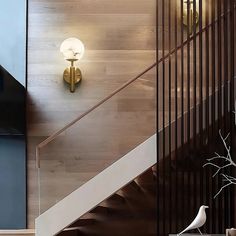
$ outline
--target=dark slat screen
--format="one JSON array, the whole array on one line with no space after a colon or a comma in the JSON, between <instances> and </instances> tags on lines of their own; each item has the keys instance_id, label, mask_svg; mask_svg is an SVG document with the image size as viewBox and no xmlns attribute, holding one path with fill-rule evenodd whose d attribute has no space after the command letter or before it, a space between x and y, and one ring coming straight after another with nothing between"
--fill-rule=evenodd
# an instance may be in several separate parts
<instances>
[{"instance_id":1,"label":"dark slat screen","mask_svg":"<svg viewBox=\"0 0 236 236\"><path fill-rule=\"evenodd\" d=\"M158 133L157 137L158 159L157 171L158 175L158 236L180 233L194 218L201 205L208 205L207 214L207 222L201 230L205 233L225 233L226 228L235 227L234 208L235 199L232 187L226 188L215 198L214 197L223 184L220 175L211 178L215 171L214 167L208 166L203 168L207 158L213 157L215 152L226 153L219 135L219 129L224 137L230 132L227 142L234 149L235 124L233 111L235 98L234 94L235 60L235 16L236 0L175 0L157 0L157 112L157 123ZM227 168L221 173L233 174L233 168ZM234 154L232 150L233 159Z\"/></svg>"}]
</instances>

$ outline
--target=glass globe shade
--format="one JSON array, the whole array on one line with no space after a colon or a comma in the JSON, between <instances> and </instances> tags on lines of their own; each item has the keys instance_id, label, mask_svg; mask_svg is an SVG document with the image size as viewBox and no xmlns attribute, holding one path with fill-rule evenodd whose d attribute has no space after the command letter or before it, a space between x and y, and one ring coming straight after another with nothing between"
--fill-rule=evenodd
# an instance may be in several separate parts
<instances>
[{"instance_id":1,"label":"glass globe shade","mask_svg":"<svg viewBox=\"0 0 236 236\"><path fill-rule=\"evenodd\" d=\"M69 38L63 41L60 47L60 52L65 56L63 57L67 60L78 60L82 58L85 50L84 45L79 39L75 38L71 37L73 38Z\"/></svg>"}]
</instances>

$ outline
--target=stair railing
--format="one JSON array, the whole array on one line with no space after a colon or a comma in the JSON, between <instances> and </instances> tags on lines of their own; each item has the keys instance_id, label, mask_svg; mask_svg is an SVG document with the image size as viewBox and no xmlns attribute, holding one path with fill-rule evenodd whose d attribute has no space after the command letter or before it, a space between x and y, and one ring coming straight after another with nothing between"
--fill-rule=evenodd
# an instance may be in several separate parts
<instances>
[{"instance_id":1,"label":"stair railing","mask_svg":"<svg viewBox=\"0 0 236 236\"><path fill-rule=\"evenodd\" d=\"M218 21L216 19L215 21L202 28L198 33L197 31L196 36L192 36L188 39L186 40L180 45L173 49L168 53L158 60L158 64L157 61L148 67L143 71L136 76L125 83L120 87L107 96L99 102L85 112L81 115L66 125L61 129L57 131L51 135L46 139L40 143L36 146L36 160L37 168L40 168L40 162L39 153L40 149L47 145L59 135L74 124L76 123L91 112L111 98L118 93L135 81L152 69L167 59L172 55L173 55L183 47L187 45L187 43L194 40L194 37L199 36L199 34L205 32L210 27ZM223 14L221 18L224 16Z\"/></svg>"},{"instance_id":2,"label":"stair railing","mask_svg":"<svg viewBox=\"0 0 236 236\"><path fill-rule=\"evenodd\" d=\"M155 119L156 115L156 85L156 61L139 74L125 83L85 112L59 130L51 135L36 147L36 165L38 172L39 215L46 210L92 178L147 139L156 133ZM63 184L64 189L57 186L60 181L59 178ZM56 183L52 180L59 179ZM73 180L68 182L68 178ZM59 173L57 171L59 166ZM127 108L127 102L129 103Z\"/></svg>"},{"instance_id":3,"label":"stair railing","mask_svg":"<svg viewBox=\"0 0 236 236\"><path fill-rule=\"evenodd\" d=\"M96 104L81 115L72 121L70 122L61 129L57 131L51 135L46 139L36 146L36 160L37 168L40 168L40 160L39 155L40 149L47 145L48 144L61 134L63 132L72 126L94 110L101 105L127 87L132 83L138 79L152 69L158 64L156 62L154 63L136 76L125 83L121 86Z\"/></svg>"},{"instance_id":4,"label":"stair railing","mask_svg":"<svg viewBox=\"0 0 236 236\"><path fill-rule=\"evenodd\" d=\"M158 71L157 89L157 96L161 99L157 99L157 108L158 112L157 123L158 129L162 126L161 119L163 124L162 135L158 135L158 148L159 154L167 152L173 150L169 147L173 141L169 132L174 133L172 130L176 124L171 127L172 118L168 110L161 109L160 100L165 100L169 101L168 96L170 97L170 90L167 95L164 90L160 91L161 87L159 86L161 82L161 69L162 65L166 63L172 56L176 56L180 50L182 52L185 46L189 47L190 42L195 41L197 36L201 36L203 32L206 32L211 27L224 17L222 14L219 18L204 27L202 27L200 31L195 33L194 37L192 36L188 37L185 41L182 41L180 45L176 46L174 49L170 48L169 52L162 50L162 58L159 60L157 57L157 61L148 67L142 72L127 82L100 101L81 115L72 121L67 124L61 129L55 132L42 142L36 146L36 164L40 177L41 159L41 155L42 149L53 143L54 140L60 136L66 131L72 127L76 124L80 123L84 117L90 116L92 112L99 108L108 101L112 99L121 92L123 92L128 86L132 84L157 66L158 66ZM165 116L168 113L169 118L166 126L165 122ZM162 117L160 117L159 111L162 111ZM163 81L168 80L168 78L164 77ZM174 92L176 95L177 88L176 86ZM188 120L191 115L188 111ZM170 127L168 132L166 128L169 125ZM181 122L186 119L182 117ZM176 122L180 118L177 116ZM185 115L185 110L184 112L182 115ZM159 155L160 158L163 155ZM159 138L161 136L164 138ZM177 144L179 149L178 142ZM190 136L192 135L190 132ZM166 147L163 146L166 145ZM60 161L63 162L63 160Z\"/></svg>"},{"instance_id":5,"label":"stair railing","mask_svg":"<svg viewBox=\"0 0 236 236\"><path fill-rule=\"evenodd\" d=\"M208 30L215 24L220 20L222 20L225 15L226 14L221 14L220 17L203 27L197 32L193 35L192 35L178 46L175 47L163 56L162 58L158 59L158 62L153 63L151 66L147 67L144 71L140 73L136 76L125 83L120 87L107 96L99 102L85 112L81 115L66 125L61 129L57 131L51 135L46 139L40 143L36 146L36 160L37 168L40 168L40 162L39 153L40 149L47 145L59 135L74 124L76 123L91 112L111 98L122 90L145 74L153 68L161 63L176 53L182 48L192 41L201 34L207 31ZM227 11L227 16L230 12L231 11Z\"/></svg>"}]
</instances>

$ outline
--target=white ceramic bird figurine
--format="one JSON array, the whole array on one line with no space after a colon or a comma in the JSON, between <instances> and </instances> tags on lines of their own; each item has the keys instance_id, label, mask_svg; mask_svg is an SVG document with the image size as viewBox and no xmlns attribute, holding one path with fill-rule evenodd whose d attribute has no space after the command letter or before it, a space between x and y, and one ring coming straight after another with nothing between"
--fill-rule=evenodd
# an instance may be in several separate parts
<instances>
[{"instance_id":1,"label":"white ceramic bird figurine","mask_svg":"<svg viewBox=\"0 0 236 236\"><path fill-rule=\"evenodd\" d=\"M199 228L203 226L205 224L206 220L206 214L205 209L210 207L204 205L202 206L201 206L196 217L193 221L188 227L178 234L178 236L182 234L187 231L195 229L198 229L199 232L202 236L202 234Z\"/></svg>"}]
</instances>

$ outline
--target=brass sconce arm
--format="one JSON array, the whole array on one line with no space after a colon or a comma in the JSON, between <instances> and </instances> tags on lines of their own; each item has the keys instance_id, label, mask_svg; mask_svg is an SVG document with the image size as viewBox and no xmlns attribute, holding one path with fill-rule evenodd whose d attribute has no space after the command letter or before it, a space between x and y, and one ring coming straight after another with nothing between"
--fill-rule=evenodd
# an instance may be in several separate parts
<instances>
[{"instance_id":1,"label":"brass sconce arm","mask_svg":"<svg viewBox=\"0 0 236 236\"><path fill-rule=\"evenodd\" d=\"M64 81L70 85L70 92L72 92L72 94L75 90L75 85L81 81L82 77L82 75L80 69L75 67L74 64L75 61L77 61L77 59L69 59L67 60L71 62L70 68L69 66L67 69L65 69L63 76Z\"/></svg>"}]
</instances>

